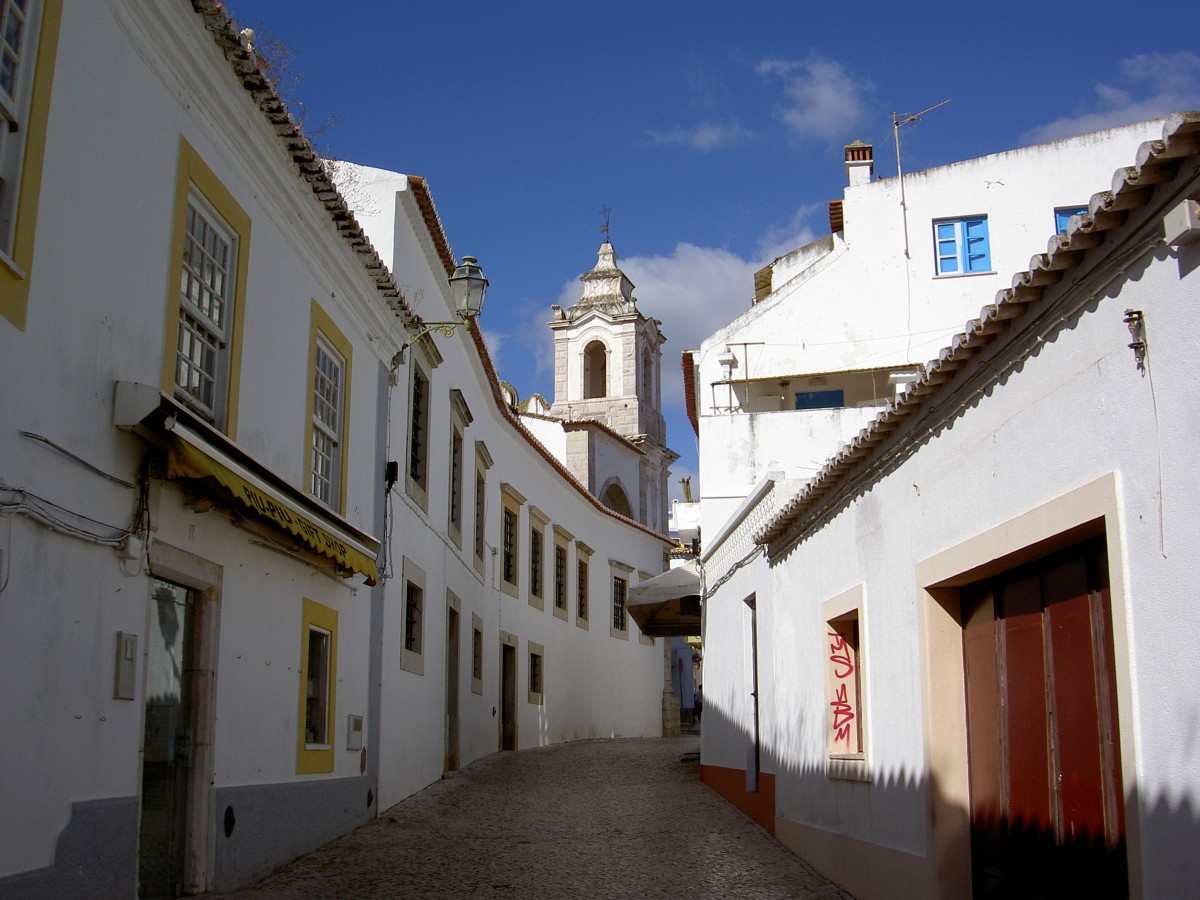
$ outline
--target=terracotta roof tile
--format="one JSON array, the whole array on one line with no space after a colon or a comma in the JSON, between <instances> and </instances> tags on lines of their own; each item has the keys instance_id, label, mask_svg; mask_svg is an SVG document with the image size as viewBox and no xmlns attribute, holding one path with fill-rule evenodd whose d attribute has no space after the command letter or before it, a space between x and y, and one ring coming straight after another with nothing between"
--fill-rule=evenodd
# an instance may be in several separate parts
<instances>
[{"instance_id":1,"label":"terracotta roof tile","mask_svg":"<svg viewBox=\"0 0 1200 900\"><path fill-rule=\"evenodd\" d=\"M420 319L409 306L398 286L334 183L323 160L290 114L284 102L263 74L259 66L259 55L243 47L236 31L236 26L223 5L215 0L190 0L192 8L199 15L251 100L270 124L301 178L309 185L316 201L322 205L340 235L360 258L376 289L395 314L410 324L419 325ZM424 179L408 176L426 224L448 276L453 272L455 261Z\"/></svg>"}]
</instances>

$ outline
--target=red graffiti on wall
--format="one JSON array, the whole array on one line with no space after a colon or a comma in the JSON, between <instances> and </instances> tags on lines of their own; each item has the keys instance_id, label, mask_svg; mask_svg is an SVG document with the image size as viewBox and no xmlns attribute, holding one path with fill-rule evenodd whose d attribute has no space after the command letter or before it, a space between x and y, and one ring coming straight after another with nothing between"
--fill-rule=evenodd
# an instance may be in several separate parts
<instances>
[{"instance_id":1,"label":"red graffiti on wall","mask_svg":"<svg viewBox=\"0 0 1200 900\"><path fill-rule=\"evenodd\" d=\"M857 750L850 745L850 730L856 715L853 699L854 695L850 691L855 670L852 648L846 642L843 636L831 630L828 634L830 641L828 658L833 667L832 674L837 683L834 687L833 697L831 701L833 742L836 744L844 742L849 750Z\"/></svg>"}]
</instances>

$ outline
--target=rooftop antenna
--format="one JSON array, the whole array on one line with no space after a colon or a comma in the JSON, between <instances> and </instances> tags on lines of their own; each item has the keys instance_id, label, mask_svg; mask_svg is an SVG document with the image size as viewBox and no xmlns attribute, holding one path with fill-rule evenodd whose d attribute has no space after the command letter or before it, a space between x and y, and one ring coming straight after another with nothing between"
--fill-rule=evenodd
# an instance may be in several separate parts
<instances>
[{"instance_id":1,"label":"rooftop antenna","mask_svg":"<svg viewBox=\"0 0 1200 900\"><path fill-rule=\"evenodd\" d=\"M906 259L910 257L910 247L908 230L906 198L904 183L902 175L900 140L899 130L901 126L917 122L922 117L928 113L950 102L949 98L917 113L893 113L892 122L897 164L897 175L900 185Z\"/></svg>"},{"instance_id":2,"label":"rooftop antenna","mask_svg":"<svg viewBox=\"0 0 1200 900\"><path fill-rule=\"evenodd\" d=\"M606 204L602 204L597 213L603 218L604 222L600 229L601 232L604 236L604 242L609 242L610 222L612 208Z\"/></svg>"}]
</instances>

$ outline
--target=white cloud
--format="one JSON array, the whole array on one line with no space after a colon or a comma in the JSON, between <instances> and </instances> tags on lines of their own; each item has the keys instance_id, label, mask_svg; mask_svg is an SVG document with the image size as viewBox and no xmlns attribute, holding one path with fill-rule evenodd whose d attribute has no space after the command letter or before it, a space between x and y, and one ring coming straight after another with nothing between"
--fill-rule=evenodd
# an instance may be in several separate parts
<instances>
[{"instance_id":1,"label":"white cloud","mask_svg":"<svg viewBox=\"0 0 1200 900\"><path fill-rule=\"evenodd\" d=\"M755 135L734 120L724 122L708 122L699 124L691 128L677 127L669 131L649 130L647 134L653 144L680 146L701 152L735 146L753 139Z\"/></svg>"},{"instance_id":2,"label":"white cloud","mask_svg":"<svg viewBox=\"0 0 1200 900\"><path fill-rule=\"evenodd\" d=\"M759 264L724 249L699 247L689 243L679 243L670 255L649 257L630 257L620 260L619 264L636 286L635 294L642 314L662 320L662 329L667 339L666 356L676 364L683 350L699 347L701 340L750 307L753 294L753 273Z\"/></svg>"},{"instance_id":3,"label":"white cloud","mask_svg":"<svg viewBox=\"0 0 1200 900\"><path fill-rule=\"evenodd\" d=\"M1200 56L1190 50L1170 54L1143 54L1122 60L1114 83L1094 85L1095 100L1083 106L1077 115L1065 116L1027 131L1021 137L1021 143L1043 142L1132 123L1165 115L1172 112L1200 107Z\"/></svg>"},{"instance_id":4,"label":"white cloud","mask_svg":"<svg viewBox=\"0 0 1200 900\"><path fill-rule=\"evenodd\" d=\"M814 57L806 61L765 60L758 64L757 71L761 76L782 79L786 103L777 110L777 116L798 138L841 139L864 118L867 97L875 90L869 82L857 80L837 62Z\"/></svg>"},{"instance_id":5,"label":"white cloud","mask_svg":"<svg viewBox=\"0 0 1200 900\"><path fill-rule=\"evenodd\" d=\"M499 367L499 362L502 351L508 339L508 335L502 332L484 328L482 332L484 343L495 366Z\"/></svg>"},{"instance_id":6,"label":"white cloud","mask_svg":"<svg viewBox=\"0 0 1200 900\"><path fill-rule=\"evenodd\" d=\"M549 400L554 398L546 390L552 391L553 361L553 334L547 325L553 316L549 306L529 301L515 318L523 324L516 336L517 344L532 358L534 374L540 379L550 378L552 382L541 388L533 388L544 394ZM578 300L579 289L575 288L575 293Z\"/></svg>"},{"instance_id":7,"label":"white cloud","mask_svg":"<svg viewBox=\"0 0 1200 900\"><path fill-rule=\"evenodd\" d=\"M799 207L787 222L780 225L770 227L759 239L758 246L759 256L764 262L773 260L816 239L818 235L808 223L813 216L823 214L825 207L819 204L809 204Z\"/></svg>"}]
</instances>

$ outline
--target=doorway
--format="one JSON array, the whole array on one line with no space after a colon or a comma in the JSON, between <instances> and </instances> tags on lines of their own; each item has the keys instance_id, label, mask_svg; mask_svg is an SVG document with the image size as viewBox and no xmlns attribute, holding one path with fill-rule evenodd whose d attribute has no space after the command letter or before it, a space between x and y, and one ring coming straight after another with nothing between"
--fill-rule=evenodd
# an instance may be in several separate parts
<instances>
[{"instance_id":1,"label":"doorway","mask_svg":"<svg viewBox=\"0 0 1200 900\"><path fill-rule=\"evenodd\" d=\"M758 640L756 595L751 595L744 600L748 610L748 652L747 657L749 668L747 674L747 682L750 688L749 695L752 727L751 742L747 750L746 777L746 789L749 794L758 792L761 761L759 691L758 664Z\"/></svg>"},{"instance_id":2,"label":"doorway","mask_svg":"<svg viewBox=\"0 0 1200 900\"><path fill-rule=\"evenodd\" d=\"M145 660L145 713L138 867L139 898L172 898L182 895L185 883L185 862L190 819L189 780L195 743L192 724L196 602L195 591L155 578L150 604L150 621Z\"/></svg>"},{"instance_id":3,"label":"doorway","mask_svg":"<svg viewBox=\"0 0 1200 900\"><path fill-rule=\"evenodd\" d=\"M962 639L966 687L973 887L976 898L1073 896L1126 897L1128 892L1112 625L1106 551L1103 536L961 589Z\"/></svg>"},{"instance_id":4,"label":"doorway","mask_svg":"<svg viewBox=\"0 0 1200 900\"><path fill-rule=\"evenodd\" d=\"M500 750L517 750L517 647L513 644L503 643L501 650Z\"/></svg>"},{"instance_id":5,"label":"doorway","mask_svg":"<svg viewBox=\"0 0 1200 900\"><path fill-rule=\"evenodd\" d=\"M460 767L459 702L459 626L460 616L456 609L448 607L446 662L446 709L444 773L457 771Z\"/></svg>"}]
</instances>

